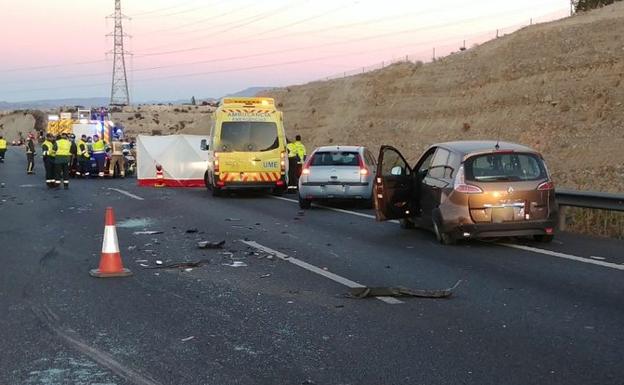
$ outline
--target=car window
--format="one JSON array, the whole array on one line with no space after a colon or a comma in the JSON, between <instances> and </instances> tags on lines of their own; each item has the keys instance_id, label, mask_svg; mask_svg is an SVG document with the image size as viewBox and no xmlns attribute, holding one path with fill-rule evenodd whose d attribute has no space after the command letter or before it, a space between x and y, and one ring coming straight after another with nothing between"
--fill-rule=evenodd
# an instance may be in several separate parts
<instances>
[{"instance_id":1,"label":"car window","mask_svg":"<svg viewBox=\"0 0 624 385\"><path fill-rule=\"evenodd\" d=\"M420 162L414 166L418 168L418 173L420 173L428 170L429 168L434 155L435 151L432 150L427 153L423 155L419 161Z\"/></svg>"},{"instance_id":2,"label":"car window","mask_svg":"<svg viewBox=\"0 0 624 385\"><path fill-rule=\"evenodd\" d=\"M450 154L448 150L442 148L438 148L435 153L431 162L429 169L428 176L435 178L445 178L446 168L447 164Z\"/></svg>"},{"instance_id":3,"label":"car window","mask_svg":"<svg viewBox=\"0 0 624 385\"><path fill-rule=\"evenodd\" d=\"M492 153L476 156L468 159L465 163L466 179L483 182L493 181L524 181L544 179L548 177L545 166L540 157L534 154L510 153Z\"/></svg>"},{"instance_id":4,"label":"car window","mask_svg":"<svg viewBox=\"0 0 624 385\"><path fill-rule=\"evenodd\" d=\"M391 150L386 150L384 153L384 159L383 157L381 172L384 177L390 176L405 175L410 175L410 170L408 165L398 152ZM399 167L401 171L398 175L396 171Z\"/></svg>"},{"instance_id":5,"label":"car window","mask_svg":"<svg viewBox=\"0 0 624 385\"><path fill-rule=\"evenodd\" d=\"M322 151L324 152L316 152L313 158L310 163L311 166L359 166L359 154L356 152L334 151L329 152Z\"/></svg>"}]
</instances>

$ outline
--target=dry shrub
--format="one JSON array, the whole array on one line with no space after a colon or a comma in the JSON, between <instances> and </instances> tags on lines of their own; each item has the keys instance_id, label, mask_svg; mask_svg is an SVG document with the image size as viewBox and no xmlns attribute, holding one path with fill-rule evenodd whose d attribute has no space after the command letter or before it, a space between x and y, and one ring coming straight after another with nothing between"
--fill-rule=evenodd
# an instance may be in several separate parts
<instances>
[{"instance_id":1,"label":"dry shrub","mask_svg":"<svg viewBox=\"0 0 624 385\"><path fill-rule=\"evenodd\" d=\"M594 236L607 237L620 239L624 239L624 212L618 212L594 209L576 208L569 207L566 216L566 230L572 232L586 234Z\"/></svg>"}]
</instances>

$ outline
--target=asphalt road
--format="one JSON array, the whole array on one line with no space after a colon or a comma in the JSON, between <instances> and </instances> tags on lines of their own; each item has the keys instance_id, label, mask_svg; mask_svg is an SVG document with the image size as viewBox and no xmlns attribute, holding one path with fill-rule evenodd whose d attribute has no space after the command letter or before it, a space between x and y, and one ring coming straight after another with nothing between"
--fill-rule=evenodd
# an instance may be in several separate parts
<instances>
[{"instance_id":1,"label":"asphalt road","mask_svg":"<svg viewBox=\"0 0 624 385\"><path fill-rule=\"evenodd\" d=\"M402 230L394 223L375 223L371 211L348 206L316 207L301 214L293 201L253 193L213 199L204 189L166 189L138 188L134 180L73 180L68 191L48 191L44 185L41 163L35 176L25 175L25 154L12 147L0 169L0 273L0 384L218 384L382 384L624 384L624 319L624 242L561 234L551 246L507 240L496 242L471 242L449 247L437 244L432 234L418 230ZM94 279L87 272L98 265L106 206L114 207L122 257L135 276L121 279ZM402 286L410 288L447 288L459 280L463 281L450 299L401 298L399 303L374 299L349 299L344 296L351 281L370 286ZM205 265L190 269L153 269L167 264L205 260ZM227 241L223 250L198 250L197 240ZM276 250L276 257L249 245ZM135 234L147 230L161 234Z\"/></svg>"}]
</instances>

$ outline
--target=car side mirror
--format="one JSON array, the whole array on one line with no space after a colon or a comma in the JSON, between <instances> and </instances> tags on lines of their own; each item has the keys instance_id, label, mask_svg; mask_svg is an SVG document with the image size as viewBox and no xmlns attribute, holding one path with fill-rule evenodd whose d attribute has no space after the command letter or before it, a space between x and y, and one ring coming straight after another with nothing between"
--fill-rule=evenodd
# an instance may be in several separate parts
<instances>
[{"instance_id":1,"label":"car side mirror","mask_svg":"<svg viewBox=\"0 0 624 385\"><path fill-rule=\"evenodd\" d=\"M399 166L396 166L391 169L391 175L395 176L399 176L403 175L403 168Z\"/></svg>"},{"instance_id":2,"label":"car side mirror","mask_svg":"<svg viewBox=\"0 0 624 385\"><path fill-rule=\"evenodd\" d=\"M206 139L202 139L201 141L200 148L202 151L206 151L209 150L209 146Z\"/></svg>"}]
</instances>

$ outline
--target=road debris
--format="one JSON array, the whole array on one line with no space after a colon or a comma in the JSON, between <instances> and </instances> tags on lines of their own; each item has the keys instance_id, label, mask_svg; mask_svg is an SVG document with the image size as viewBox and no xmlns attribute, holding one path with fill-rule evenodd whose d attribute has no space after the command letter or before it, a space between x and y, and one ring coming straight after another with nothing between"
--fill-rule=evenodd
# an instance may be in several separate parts
<instances>
[{"instance_id":1,"label":"road debris","mask_svg":"<svg viewBox=\"0 0 624 385\"><path fill-rule=\"evenodd\" d=\"M225 244L225 240L224 240L216 242L217 241L202 241L197 243L197 247L200 249L217 249L222 248Z\"/></svg>"},{"instance_id":2,"label":"road debris","mask_svg":"<svg viewBox=\"0 0 624 385\"><path fill-rule=\"evenodd\" d=\"M349 293L345 295L348 298L361 299L365 298L382 296L389 297L408 297L431 298L445 298L451 296L453 292L459 285L463 281L459 280L455 285L450 288L444 289L412 289L401 287L358 287L349 289Z\"/></svg>"},{"instance_id":3,"label":"road debris","mask_svg":"<svg viewBox=\"0 0 624 385\"><path fill-rule=\"evenodd\" d=\"M136 245L131 245L133 246L128 246L127 250L130 251L132 251L138 248L137 247Z\"/></svg>"},{"instance_id":4,"label":"road debris","mask_svg":"<svg viewBox=\"0 0 624 385\"><path fill-rule=\"evenodd\" d=\"M242 219L236 218L226 218L225 221L231 221L229 222L234 221L239 221Z\"/></svg>"},{"instance_id":5,"label":"road debris","mask_svg":"<svg viewBox=\"0 0 624 385\"><path fill-rule=\"evenodd\" d=\"M194 233L198 233L198 229L196 228L190 228L185 231L185 233L190 234Z\"/></svg>"},{"instance_id":6,"label":"road debris","mask_svg":"<svg viewBox=\"0 0 624 385\"><path fill-rule=\"evenodd\" d=\"M230 264L222 264L223 266L236 267L245 267L249 266L244 262L240 261L232 261L232 263Z\"/></svg>"},{"instance_id":7,"label":"road debris","mask_svg":"<svg viewBox=\"0 0 624 385\"><path fill-rule=\"evenodd\" d=\"M133 235L150 235L163 234L163 231L153 230L147 230L143 231L139 231L133 232Z\"/></svg>"},{"instance_id":8,"label":"road debris","mask_svg":"<svg viewBox=\"0 0 624 385\"><path fill-rule=\"evenodd\" d=\"M195 338L194 336L191 336L181 339L182 342L187 342Z\"/></svg>"},{"instance_id":9,"label":"road debris","mask_svg":"<svg viewBox=\"0 0 624 385\"><path fill-rule=\"evenodd\" d=\"M211 260L207 259L204 259L196 261L190 261L176 262L169 264L163 266L162 261L156 261L158 266L147 266L146 269L183 269L186 271L190 271L194 268L200 267L205 264L209 264Z\"/></svg>"},{"instance_id":10,"label":"road debris","mask_svg":"<svg viewBox=\"0 0 624 385\"><path fill-rule=\"evenodd\" d=\"M155 262L157 265L161 265L164 263L160 260L156 260Z\"/></svg>"},{"instance_id":11,"label":"road debris","mask_svg":"<svg viewBox=\"0 0 624 385\"><path fill-rule=\"evenodd\" d=\"M265 274L264 274L259 277L261 278L267 278L271 276L271 274L269 273Z\"/></svg>"}]
</instances>

